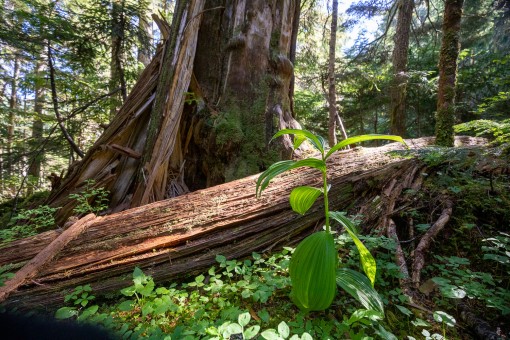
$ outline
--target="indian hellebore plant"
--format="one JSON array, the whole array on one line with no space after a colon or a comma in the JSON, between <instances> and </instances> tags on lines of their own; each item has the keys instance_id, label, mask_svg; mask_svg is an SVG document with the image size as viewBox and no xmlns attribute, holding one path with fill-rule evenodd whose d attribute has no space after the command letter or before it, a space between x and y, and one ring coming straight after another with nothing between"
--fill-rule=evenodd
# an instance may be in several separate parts
<instances>
[{"instance_id":1,"label":"indian hellebore plant","mask_svg":"<svg viewBox=\"0 0 510 340\"><path fill-rule=\"evenodd\" d=\"M256 193L259 197L274 177L288 170L306 166L317 169L321 172L323 181L323 188L304 186L294 188L291 193L289 199L292 209L299 214L305 214L322 193L324 200L325 230L313 233L302 241L295 250L292 256L289 268L292 285L291 298L299 308L308 311L319 311L327 309L332 303L336 293L336 283L361 302L366 308L375 310L383 314L383 305L373 287L376 273L376 263L373 257L357 236L354 224L342 213L329 211L327 172L326 161L333 153L349 145L361 142L379 139L396 141L405 144L400 136L370 134L348 138L338 143L328 150L325 150L325 142L323 138L305 130L293 129L284 129L274 134L273 139L286 134L294 134L293 148L297 149L306 139L321 155L321 159L315 158L308 158L296 161L292 160L286 160L274 163L259 176L256 185ZM358 249L363 270L369 281L362 275L349 269L343 268L337 270L338 264L338 255L333 236L331 232L330 219L334 220L344 227Z\"/></svg>"}]
</instances>

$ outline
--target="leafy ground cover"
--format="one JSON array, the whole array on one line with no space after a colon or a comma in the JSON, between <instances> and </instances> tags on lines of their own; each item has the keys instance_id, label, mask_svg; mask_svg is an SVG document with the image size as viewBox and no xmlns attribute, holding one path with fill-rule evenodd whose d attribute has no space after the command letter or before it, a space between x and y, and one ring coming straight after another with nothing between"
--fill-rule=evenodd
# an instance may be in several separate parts
<instances>
[{"instance_id":1,"label":"leafy ground cover","mask_svg":"<svg viewBox=\"0 0 510 340\"><path fill-rule=\"evenodd\" d=\"M398 286L400 272L393 260L394 242L388 238L376 236L362 238L366 245L376 256L378 268L376 287L385 306L384 320L347 293L339 293L328 311L305 313L296 308L288 297L290 290L290 280L288 270L292 248L287 248L270 256L253 253L251 258L242 260L228 260L222 256L217 256L217 265L186 282L157 286L152 279L136 267L133 273L133 285L120 291L122 298L98 303L89 286L78 287L66 296L67 305L56 312L56 318L76 318L81 321L97 323L105 326L121 338L134 339L145 337L156 339L265 339L368 339L372 338L393 339L418 339L469 338L467 330L460 326L452 298L459 298L463 293L476 305L487 310L493 315L503 316L509 314L510 293L501 284L508 281L510 255L502 249L508 246L508 236L488 239L480 252L487 267L495 260L500 264L496 273L471 271L468 267L471 262L467 259L436 256L434 263L428 266L427 271L437 274L433 279L436 289L430 296L431 309L417 308L409 302ZM341 252L350 254L342 264L343 268L359 269L359 262L353 242L344 234L334 239Z\"/></svg>"}]
</instances>

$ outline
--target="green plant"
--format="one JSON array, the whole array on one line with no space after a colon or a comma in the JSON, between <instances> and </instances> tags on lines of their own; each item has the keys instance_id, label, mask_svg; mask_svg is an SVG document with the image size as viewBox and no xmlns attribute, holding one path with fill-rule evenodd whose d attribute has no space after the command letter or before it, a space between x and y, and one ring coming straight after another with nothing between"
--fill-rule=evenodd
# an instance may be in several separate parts
<instances>
[{"instance_id":1,"label":"green plant","mask_svg":"<svg viewBox=\"0 0 510 340\"><path fill-rule=\"evenodd\" d=\"M304 214L309 210L320 195L324 197L325 230L313 234L304 239L295 250L290 263L290 275L292 283L291 297L294 303L303 310L312 311L324 310L330 306L336 294L336 283L338 256L331 233L330 218L341 224L353 240L358 250L363 269L369 280L372 288L374 284L376 272L376 262L370 253L356 235L356 229L353 223L341 213L329 211L327 172L326 160L335 152L349 145L365 141L380 139L397 141L405 144L401 137L386 135L365 135L352 137L338 143L326 152L324 139L305 130L291 129L284 129L274 135L273 139L286 134L294 134L294 149L298 148L304 141L308 141L321 155L321 159L309 158L297 161L290 160L282 161L273 164L261 174L256 183L256 193L259 197L263 191L274 177L288 170L304 166L317 169L322 173L323 188L316 188L308 186L298 187L292 190L289 199L292 209L300 214ZM352 276L355 282L356 277Z\"/></svg>"},{"instance_id":2,"label":"green plant","mask_svg":"<svg viewBox=\"0 0 510 340\"><path fill-rule=\"evenodd\" d=\"M477 136L488 137L493 140L493 143L498 145L506 143L506 144L510 143L510 119L506 119L499 121L483 119L479 119L459 124L454 127L456 133L471 133ZM506 93L506 97L508 101L508 93Z\"/></svg>"},{"instance_id":3,"label":"green plant","mask_svg":"<svg viewBox=\"0 0 510 340\"><path fill-rule=\"evenodd\" d=\"M77 286L69 295L68 293L65 297L64 302L68 303L72 303L72 306L67 306L59 308L54 315L58 319L66 319L77 316L81 313L81 315L77 318L80 320L87 318L96 313L99 307L98 305L94 305L90 306L82 311L83 308L87 307L91 301L95 299L95 297L92 293L92 289L90 285Z\"/></svg>"},{"instance_id":4,"label":"green plant","mask_svg":"<svg viewBox=\"0 0 510 340\"><path fill-rule=\"evenodd\" d=\"M101 187L99 188L94 188L95 181L91 179L85 181L85 188L81 192L74 194L70 194L69 197L76 200L78 204L76 206L73 210L76 214L85 214L92 213L97 214L104 210L108 208L108 201L109 191Z\"/></svg>"},{"instance_id":5,"label":"green plant","mask_svg":"<svg viewBox=\"0 0 510 340\"><path fill-rule=\"evenodd\" d=\"M5 229L0 229L0 237L1 243L8 243L18 239L35 235L41 231L46 230L55 225L54 214L59 208L53 208L45 204L34 209L22 209L12 220L13 225Z\"/></svg>"}]
</instances>

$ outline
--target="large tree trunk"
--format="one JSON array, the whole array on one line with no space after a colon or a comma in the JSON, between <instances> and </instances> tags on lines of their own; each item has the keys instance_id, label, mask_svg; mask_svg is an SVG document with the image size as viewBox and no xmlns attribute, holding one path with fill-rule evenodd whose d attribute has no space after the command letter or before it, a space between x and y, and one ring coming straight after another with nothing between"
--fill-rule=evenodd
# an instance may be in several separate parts
<instances>
[{"instance_id":1,"label":"large tree trunk","mask_svg":"<svg viewBox=\"0 0 510 340\"><path fill-rule=\"evenodd\" d=\"M110 213L156 201L258 172L277 159L290 157L292 144L290 138L283 139L283 148L276 143L269 147L268 142L275 131L287 127L299 127L293 116L291 105L290 87L293 71L290 54L293 49L299 1L212 1L196 0L177 2L171 29L163 27L164 35L170 35L144 72L110 125L80 163L71 168L61 186L53 191L48 200L49 205L63 207L58 211L57 222L61 225L70 216L76 203L68 198L69 194L79 192L87 179L93 179L96 187L103 187L111 192Z\"/></svg>"},{"instance_id":2,"label":"large tree trunk","mask_svg":"<svg viewBox=\"0 0 510 340\"><path fill-rule=\"evenodd\" d=\"M395 135L406 136L406 91L408 79L407 68L408 58L409 38L412 21L412 16L414 4L412 0L399 0L396 32L394 38L394 47L392 56L393 68L393 80L390 89L390 133Z\"/></svg>"},{"instance_id":3,"label":"large tree trunk","mask_svg":"<svg viewBox=\"0 0 510 340\"><path fill-rule=\"evenodd\" d=\"M287 150L278 149L276 143L268 145L273 134L281 128L299 128L292 111L290 87L293 75L292 52L296 37L295 33L299 12L299 1L280 0L276 1L259 0L251 1L212 0L207 2L199 35L194 70L197 85L192 87L193 98L199 100L196 109L185 112L185 122L181 129L183 138L186 134L191 137L182 154L185 163L184 180L192 190L214 185L259 172L276 160L290 157L290 138L285 139Z\"/></svg>"},{"instance_id":4,"label":"large tree trunk","mask_svg":"<svg viewBox=\"0 0 510 340\"><path fill-rule=\"evenodd\" d=\"M438 93L436 119L436 144L442 146L453 146L454 138L455 108L455 93L457 69L457 60L460 49L460 28L462 13L463 0L445 0L445 6L442 30L443 34L442 43L440 52Z\"/></svg>"},{"instance_id":5,"label":"large tree trunk","mask_svg":"<svg viewBox=\"0 0 510 340\"><path fill-rule=\"evenodd\" d=\"M232 259L247 256L253 251L262 252L294 243L322 225L324 216L322 202L317 202L304 217L290 210L288 198L291 189L300 185L320 186L321 176L315 169L301 168L276 178L259 199L255 195L255 183L257 175L104 217L92 219L89 215L64 231L52 231L11 243L0 252L0 266L10 264L13 270L30 261L18 277L6 283L6 287L18 288L17 293L5 288L0 289L0 296L11 294L5 305L25 309L56 305L63 302L63 291L89 283L97 294L116 291L130 283L130 273L136 265L160 282L191 274L213 264L218 253ZM391 220L395 207L395 199L403 189L415 187L416 179L422 178L423 165L412 159L403 160L387 154L388 151L404 149L401 145L395 143L383 147L373 148L358 148L337 154L328 161L330 189L330 210L348 210L352 213L363 212L365 229L377 229L385 234L386 221ZM407 141L412 148L433 143L431 137Z\"/></svg>"}]
</instances>

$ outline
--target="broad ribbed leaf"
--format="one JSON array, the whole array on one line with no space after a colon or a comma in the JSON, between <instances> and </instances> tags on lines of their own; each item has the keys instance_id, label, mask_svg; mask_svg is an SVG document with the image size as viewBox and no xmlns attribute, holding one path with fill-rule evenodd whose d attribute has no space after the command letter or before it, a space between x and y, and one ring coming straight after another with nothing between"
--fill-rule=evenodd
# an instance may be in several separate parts
<instances>
[{"instance_id":1,"label":"broad ribbed leaf","mask_svg":"<svg viewBox=\"0 0 510 340\"><path fill-rule=\"evenodd\" d=\"M360 241L355 232L355 227L353 223L346 216L339 212L329 212L329 216L344 226L346 230L350 236L353 240L357 248L360 255L360 260L364 271L371 283L372 287L374 286L377 266L375 260L371 254L361 241Z\"/></svg>"},{"instance_id":2,"label":"broad ribbed leaf","mask_svg":"<svg viewBox=\"0 0 510 340\"><path fill-rule=\"evenodd\" d=\"M304 239L298 246L294 252L291 259L289 268L292 285L291 297L295 304L301 309L309 311L319 311L328 308L331 304L336 293L336 281L337 253L334 243L333 236L325 231L321 231L313 234Z\"/></svg>"},{"instance_id":3,"label":"broad ribbed leaf","mask_svg":"<svg viewBox=\"0 0 510 340\"><path fill-rule=\"evenodd\" d=\"M265 171L261 174L257 180L256 187L256 195L259 196L262 192L268 185L271 180L278 175L288 170L296 168L305 166L318 169L322 172L326 172L326 165L324 161L317 159L313 158L309 158L298 161L288 160L277 162L273 164Z\"/></svg>"},{"instance_id":4,"label":"broad ribbed leaf","mask_svg":"<svg viewBox=\"0 0 510 340\"><path fill-rule=\"evenodd\" d=\"M363 305L367 309L374 310L384 315L384 305L379 295L372 286L371 283L366 276L356 271L346 268L341 268L337 270L336 283L343 289Z\"/></svg>"},{"instance_id":5,"label":"broad ribbed leaf","mask_svg":"<svg viewBox=\"0 0 510 340\"><path fill-rule=\"evenodd\" d=\"M326 155L326 159L332 154L338 150L349 145L365 141L376 140L391 140L399 142L406 145L403 139L399 136L389 135L370 134L366 135L362 135L348 138L338 143L330 149Z\"/></svg>"},{"instance_id":6,"label":"broad ribbed leaf","mask_svg":"<svg viewBox=\"0 0 510 340\"><path fill-rule=\"evenodd\" d=\"M294 143L294 149L297 149L305 139L308 139L315 148L323 154L324 154L324 147L325 143L323 137L317 136L310 132L306 130L298 129L282 129L275 134L272 139L279 137L285 134L292 134L295 136Z\"/></svg>"},{"instance_id":7,"label":"broad ribbed leaf","mask_svg":"<svg viewBox=\"0 0 510 340\"><path fill-rule=\"evenodd\" d=\"M322 192L322 190L312 187L306 186L302 186L294 189L292 191L289 198L290 204L293 210L298 213L304 215L311 207Z\"/></svg>"}]
</instances>

